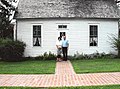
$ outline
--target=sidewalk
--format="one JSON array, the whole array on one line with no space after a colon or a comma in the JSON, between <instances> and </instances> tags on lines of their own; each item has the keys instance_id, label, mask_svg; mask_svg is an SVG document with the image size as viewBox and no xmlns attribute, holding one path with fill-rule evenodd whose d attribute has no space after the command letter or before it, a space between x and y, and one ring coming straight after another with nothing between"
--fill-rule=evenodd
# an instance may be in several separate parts
<instances>
[{"instance_id":1,"label":"sidewalk","mask_svg":"<svg viewBox=\"0 0 120 89\"><path fill-rule=\"evenodd\" d=\"M20 74L16 75L6 74L0 74L0 86L19 86L36 87L54 87L71 86L83 86L100 85L105 85L116 84L120 84L120 72L110 73L99 73L83 74L77 74L75 73L71 64L70 61L65 61L67 62L63 61L65 62L57 62L55 71L57 72L54 74L49 74L37 75L39 74L35 75L24 75Z\"/></svg>"}]
</instances>

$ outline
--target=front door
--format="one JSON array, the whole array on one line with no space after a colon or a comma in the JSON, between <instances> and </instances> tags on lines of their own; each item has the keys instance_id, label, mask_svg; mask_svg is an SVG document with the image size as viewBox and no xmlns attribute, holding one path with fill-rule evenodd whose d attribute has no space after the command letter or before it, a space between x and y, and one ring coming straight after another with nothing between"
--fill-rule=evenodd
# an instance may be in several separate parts
<instances>
[{"instance_id":1,"label":"front door","mask_svg":"<svg viewBox=\"0 0 120 89\"><path fill-rule=\"evenodd\" d=\"M67 39L68 37L68 31L66 30L59 30L58 33L58 37L62 37L61 38L64 36L66 36Z\"/></svg>"},{"instance_id":2,"label":"front door","mask_svg":"<svg viewBox=\"0 0 120 89\"><path fill-rule=\"evenodd\" d=\"M61 37L66 36L67 39L68 37L68 30L67 25L58 25L58 37L59 37L63 38Z\"/></svg>"}]
</instances>

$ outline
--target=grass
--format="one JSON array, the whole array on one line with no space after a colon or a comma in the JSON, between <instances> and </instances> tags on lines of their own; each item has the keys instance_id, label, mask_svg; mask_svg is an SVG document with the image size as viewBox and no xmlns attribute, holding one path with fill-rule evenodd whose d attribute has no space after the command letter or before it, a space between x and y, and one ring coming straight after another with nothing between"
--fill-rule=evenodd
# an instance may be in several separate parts
<instances>
[{"instance_id":1,"label":"grass","mask_svg":"<svg viewBox=\"0 0 120 89\"><path fill-rule=\"evenodd\" d=\"M28 60L30 61L18 62L0 62L0 74L51 74L55 73L56 62L54 60L50 60L48 61L46 60L44 61L40 60L42 61L38 60L40 61L34 60L36 61Z\"/></svg>"},{"instance_id":2,"label":"grass","mask_svg":"<svg viewBox=\"0 0 120 89\"><path fill-rule=\"evenodd\" d=\"M95 59L91 60L73 60L71 61L73 65L73 67L76 73L91 73L106 72L120 72L120 59Z\"/></svg>"},{"instance_id":3,"label":"grass","mask_svg":"<svg viewBox=\"0 0 120 89\"><path fill-rule=\"evenodd\" d=\"M120 89L120 85L108 85L106 86L87 86L73 87L62 87L48 88L42 88L28 87L0 87L0 89Z\"/></svg>"}]
</instances>

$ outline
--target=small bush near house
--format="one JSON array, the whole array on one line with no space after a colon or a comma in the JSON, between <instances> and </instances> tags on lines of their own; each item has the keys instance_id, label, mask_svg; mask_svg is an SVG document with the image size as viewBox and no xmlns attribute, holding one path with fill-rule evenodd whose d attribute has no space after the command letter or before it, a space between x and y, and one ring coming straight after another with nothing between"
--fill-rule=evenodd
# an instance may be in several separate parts
<instances>
[{"instance_id":1,"label":"small bush near house","mask_svg":"<svg viewBox=\"0 0 120 89\"><path fill-rule=\"evenodd\" d=\"M56 59L56 55L51 53L52 52L47 53L46 51L43 55L38 56L33 59L38 60L55 60Z\"/></svg>"},{"instance_id":2,"label":"small bush near house","mask_svg":"<svg viewBox=\"0 0 120 89\"><path fill-rule=\"evenodd\" d=\"M111 38L113 47L114 48L118 51L118 56L120 59L120 37L114 36Z\"/></svg>"},{"instance_id":3,"label":"small bush near house","mask_svg":"<svg viewBox=\"0 0 120 89\"><path fill-rule=\"evenodd\" d=\"M86 60L90 59L94 59L107 58L112 59L113 58L117 58L117 55L112 54L98 53L98 52L91 54L82 54L84 53L80 54L77 52L77 53L73 55L75 56L69 56L69 59L72 60L77 60L88 59Z\"/></svg>"},{"instance_id":4,"label":"small bush near house","mask_svg":"<svg viewBox=\"0 0 120 89\"><path fill-rule=\"evenodd\" d=\"M7 39L0 39L0 59L1 57L3 61L21 61L23 56L24 50L26 45L22 42L18 41L14 41Z\"/></svg>"},{"instance_id":5,"label":"small bush near house","mask_svg":"<svg viewBox=\"0 0 120 89\"><path fill-rule=\"evenodd\" d=\"M116 48L114 49L118 51L118 56L120 59L120 34L119 36L117 35L110 34L113 36L111 37L110 38L111 42L110 42L113 48Z\"/></svg>"}]
</instances>

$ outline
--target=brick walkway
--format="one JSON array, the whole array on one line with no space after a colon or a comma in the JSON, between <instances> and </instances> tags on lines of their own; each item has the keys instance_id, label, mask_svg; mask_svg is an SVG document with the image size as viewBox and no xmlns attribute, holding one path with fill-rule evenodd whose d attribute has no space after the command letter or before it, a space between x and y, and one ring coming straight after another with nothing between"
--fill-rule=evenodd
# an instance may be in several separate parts
<instances>
[{"instance_id":1,"label":"brick walkway","mask_svg":"<svg viewBox=\"0 0 120 89\"><path fill-rule=\"evenodd\" d=\"M70 61L64 61L62 62L57 62L56 65L55 75L71 75L76 74L74 71L74 70Z\"/></svg>"},{"instance_id":2,"label":"brick walkway","mask_svg":"<svg viewBox=\"0 0 120 89\"><path fill-rule=\"evenodd\" d=\"M56 68L56 72L55 74L41 75L23 75L19 74L17 75L5 74L1 74L0 77L0 86L21 86L38 87L54 87L71 86L83 86L100 85L105 85L116 84L120 84L120 72L110 73L99 73L83 74L76 74L73 69L71 65L70 61L66 61L68 62L57 62Z\"/></svg>"}]
</instances>

